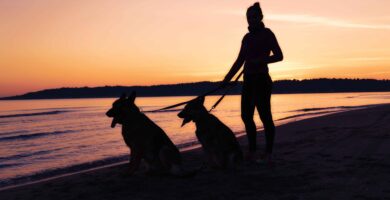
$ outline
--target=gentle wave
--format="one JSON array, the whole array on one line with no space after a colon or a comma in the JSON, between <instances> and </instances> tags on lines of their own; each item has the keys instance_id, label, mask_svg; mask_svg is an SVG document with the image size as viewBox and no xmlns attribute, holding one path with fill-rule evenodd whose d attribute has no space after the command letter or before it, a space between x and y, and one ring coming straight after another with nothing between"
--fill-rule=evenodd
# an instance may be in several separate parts
<instances>
[{"instance_id":1,"label":"gentle wave","mask_svg":"<svg viewBox=\"0 0 390 200\"><path fill-rule=\"evenodd\" d=\"M12 163L10 164L0 164L0 169L4 168L8 168L23 165L19 163Z\"/></svg>"},{"instance_id":2,"label":"gentle wave","mask_svg":"<svg viewBox=\"0 0 390 200\"><path fill-rule=\"evenodd\" d=\"M12 115L0 115L0 118L6 118L23 117L31 116L48 115L53 115L62 113L67 112L71 112L69 111L60 110L56 110L54 111L45 112L31 113L14 114Z\"/></svg>"},{"instance_id":3,"label":"gentle wave","mask_svg":"<svg viewBox=\"0 0 390 200\"><path fill-rule=\"evenodd\" d=\"M337 111L321 111L323 112L307 113L294 115L278 119L275 121L281 121L283 120L295 118L307 116L318 115L332 113Z\"/></svg>"},{"instance_id":4,"label":"gentle wave","mask_svg":"<svg viewBox=\"0 0 390 200\"><path fill-rule=\"evenodd\" d=\"M31 111L48 110L67 110L71 109L74 110L90 108L102 107L100 106L82 106L84 107L78 106L80 107L54 107L42 108L26 109L16 109L12 111Z\"/></svg>"},{"instance_id":5,"label":"gentle wave","mask_svg":"<svg viewBox=\"0 0 390 200\"><path fill-rule=\"evenodd\" d=\"M58 151L63 149L65 148L57 148L55 149L45 150L29 153L20 154L8 156L6 157L0 157L0 161L16 160L19 159L33 156L49 154L53 152Z\"/></svg>"},{"instance_id":6,"label":"gentle wave","mask_svg":"<svg viewBox=\"0 0 390 200\"><path fill-rule=\"evenodd\" d=\"M336 106L338 107L333 107L315 108L308 108L296 110L295 111L305 112L309 112L310 113L305 113L289 116L277 120L275 121L279 121L289 119L302 117L307 116L319 115L332 113L340 111L355 109L362 108L366 108L371 106ZM312 111L320 111L318 112L310 112ZM294 112L292 111L291 111L289 112Z\"/></svg>"},{"instance_id":7,"label":"gentle wave","mask_svg":"<svg viewBox=\"0 0 390 200\"><path fill-rule=\"evenodd\" d=\"M10 135L22 133L28 133L28 131L26 130L19 130L17 131L5 132L1 132L0 135Z\"/></svg>"},{"instance_id":8,"label":"gentle wave","mask_svg":"<svg viewBox=\"0 0 390 200\"><path fill-rule=\"evenodd\" d=\"M145 111L141 111L144 113L159 113L164 112L162 113L171 112L175 112L182 111L182 109L171 109L167 110L155 110Z\"/></svg>"},{"instance_id":9,"label":"gentle wave","mask_svg":"<svg viewBox=\"0 0 390 200\"><path fill-rule=\"evenodd\" d=\"M77 132L73 130L67 130L65 131L61 131L45 132L29 134L25 134L13 136L4 137L0 138L0 142L2 141L19 140L24 140L33 139L41 137L44 137L50 135L56 135L70 133Z\"/></svg>"},{"instance_id":10,"label":"gentle wave","mask_svg":"<svg viewBox=\"0 0 390 200\"><path fill-rule=\"evenodd\" d=\"M359 108L368 107L366 106L337 106L335 107L331 107L315 108L307 108L301 109L290 111L288 112L304 112L317 111L322 110L339 109L348 109Z\"/></svg>"}]
</instances>

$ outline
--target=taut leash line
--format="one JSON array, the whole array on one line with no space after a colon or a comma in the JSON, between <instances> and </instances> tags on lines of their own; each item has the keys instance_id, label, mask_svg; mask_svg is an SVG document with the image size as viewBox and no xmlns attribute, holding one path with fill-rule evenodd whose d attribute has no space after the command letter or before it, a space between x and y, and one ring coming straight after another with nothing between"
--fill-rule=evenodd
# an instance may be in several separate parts
<instances>
[{"instance_id":1,"label":"taut leash line","mask_svg":"<svg viewBox=\"0 0 390 200\"><path fill-rule=\"evenodd\" d=\"M209 111L210 112L218 106L218 105L226 95L238 82L243 73L243 69L241 72L231 84L228 85L231 86L227 89L219 99L212 107ZM143 112L158 112L169 109L174 108L179 106L184 105L188 103L194 99L191 99L191 100L179 103L162 108L156 110L146 111ZM223 88L221 85L216 88L205 93L195 98L195 99L202 96L206 96L211 94Z\"/></svg>"},{"instance_id":2,"label":"taut leash line","mask_svg":"<svg viewBox=\"0 0 390 200\"><path fill-rule=\"evenodd\" d=\"M215 109L227 94L230 90L236 86L239 80L243 73L243 71L241 71L241 72L236 78L232 84L230 86L216 102L211 108L208 112L210 112Z\"/></svg>"},{"instance_id":3,"label":"taut leash line","mask_svg":"<svg viewBox=\"0 0 390 200\"><path fill-rule=\"evenodd\" d=\"M155 110L149 111L145 111L148 112L157 112L173 108L183 105L187 104L188 103L194 99L189 100L184 102L179 103L169 106ZM223 87L220 86L212 90L207 92L200 96L206 96L217 91Z\"/></svg>"}]
</instances>

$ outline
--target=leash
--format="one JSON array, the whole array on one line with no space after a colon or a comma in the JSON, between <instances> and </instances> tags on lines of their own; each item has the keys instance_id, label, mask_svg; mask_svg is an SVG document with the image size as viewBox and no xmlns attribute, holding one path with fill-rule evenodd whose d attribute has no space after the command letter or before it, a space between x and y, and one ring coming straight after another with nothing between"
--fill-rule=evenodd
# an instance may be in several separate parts
<instances>
[{"instance_id":1,"label":"leash","mask_svg":"<svg viewBox=\"0 0 390 200\"><path fill-rule=\"evenodd\" d=\"M158 112L169 109L174 108L179 106L184 105L188 103L194 99L192 99L187 101L179 103L173 105L158 109L150 111L145 111L148 112ZM217 91L223 87L220 86L216 88L201 95L199 96L206 96Z\"/></svg>"},{"instance_id":2,"label":"leash","mask_svg":"<svg viewBox=\"0 0 390 200\"><path fill-rule=\"evenodd\" d=\"M236 86L239 80L243 73L243 70L242 70L239 75L238 75L234 81L230 86L223 94L214 104L208 112L210 112L215 109L227 94L230 90Z\"/></svg>"},{"instance_id":3,"label":"leash","mask_svg":"<svg viewBox=\"0 0 390 200\"><path fill-rule=\"evenodd\" d=\"M210 112L218 106L218 105L227 94L230 90L236 86L239 80L243 73L243 69L240 73L232 83L227 83L230 85L228 85L229 87L218 100L211 108L209 111ZM192 99L190 100L172 105L158 109L149 111L143 111L146 112L161 112L168 109L174 108L179 106L184 105L195 99ZM223 85L221 85L216 88L205 93L195 98L196 100L196 98L209 95L223 88Z\"/></svg>"}]
</instances>

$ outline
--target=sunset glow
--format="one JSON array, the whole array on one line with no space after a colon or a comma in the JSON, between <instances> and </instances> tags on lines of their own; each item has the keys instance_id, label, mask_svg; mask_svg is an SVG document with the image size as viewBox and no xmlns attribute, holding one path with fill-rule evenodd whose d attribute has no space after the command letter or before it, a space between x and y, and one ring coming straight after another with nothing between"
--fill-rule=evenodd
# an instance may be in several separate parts
<instances>
[{"instance_id":1,"label":"sunset glow","mask_svg":"<svg viewBox=\"0 0 390 200\"><path fill-rule=\"evenodd\" d=\"M237 56L241 41L248 29L245 17L246 8L255 2L247 0L184 1L176 0L156 1L144 0L140 1L126 0L105 1L101 0L66 1L54 0L0 0L0 96L14 95L47 88L116 85L147 85L202 81L217 81L222 80ZM390 79L390 0L369 1L365 0L330 1L304 0L289 1L281 0L260 1L265 17L265 24L276 34L284 54L284 61L270 66L270 71L274 80L284 79L327 78L363 78Z\"/></svg>"}]
</instances>

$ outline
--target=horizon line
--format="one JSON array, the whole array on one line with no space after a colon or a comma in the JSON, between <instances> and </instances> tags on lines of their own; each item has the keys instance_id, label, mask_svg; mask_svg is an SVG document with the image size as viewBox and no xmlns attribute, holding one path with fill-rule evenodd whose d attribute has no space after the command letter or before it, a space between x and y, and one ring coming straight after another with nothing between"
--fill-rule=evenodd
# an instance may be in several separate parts
<instances>
[{"instance_id":1,"label":"horizon line","mask_svg":"<svg viewBox=\"0 0 390 200\"><path fill-rule=\"evenodd\" d=\"M204 83L202 82L209 83L214 83L223 82L221 81L199 81L195 82L188 82L172 83L148 85L114 85L94 86L85 86L71 87L65 86L53 88L46 88L27 92L20 94L4 96L0 96L0 98L6 98L25 95L26 94L31 93L48 90L63 89L87 88L92 88L113 87L145 87L162 86L177 85L181 84L185 84ZM330 80L364 80L385 81L390 81L390 79L385 79L365 78L307 78L305 79L283 79L275 80L272 82L289 81L295 81L316 80L327 79ZM242 80L238 81L242 83Z\"/></svg>"}]
</instances>

